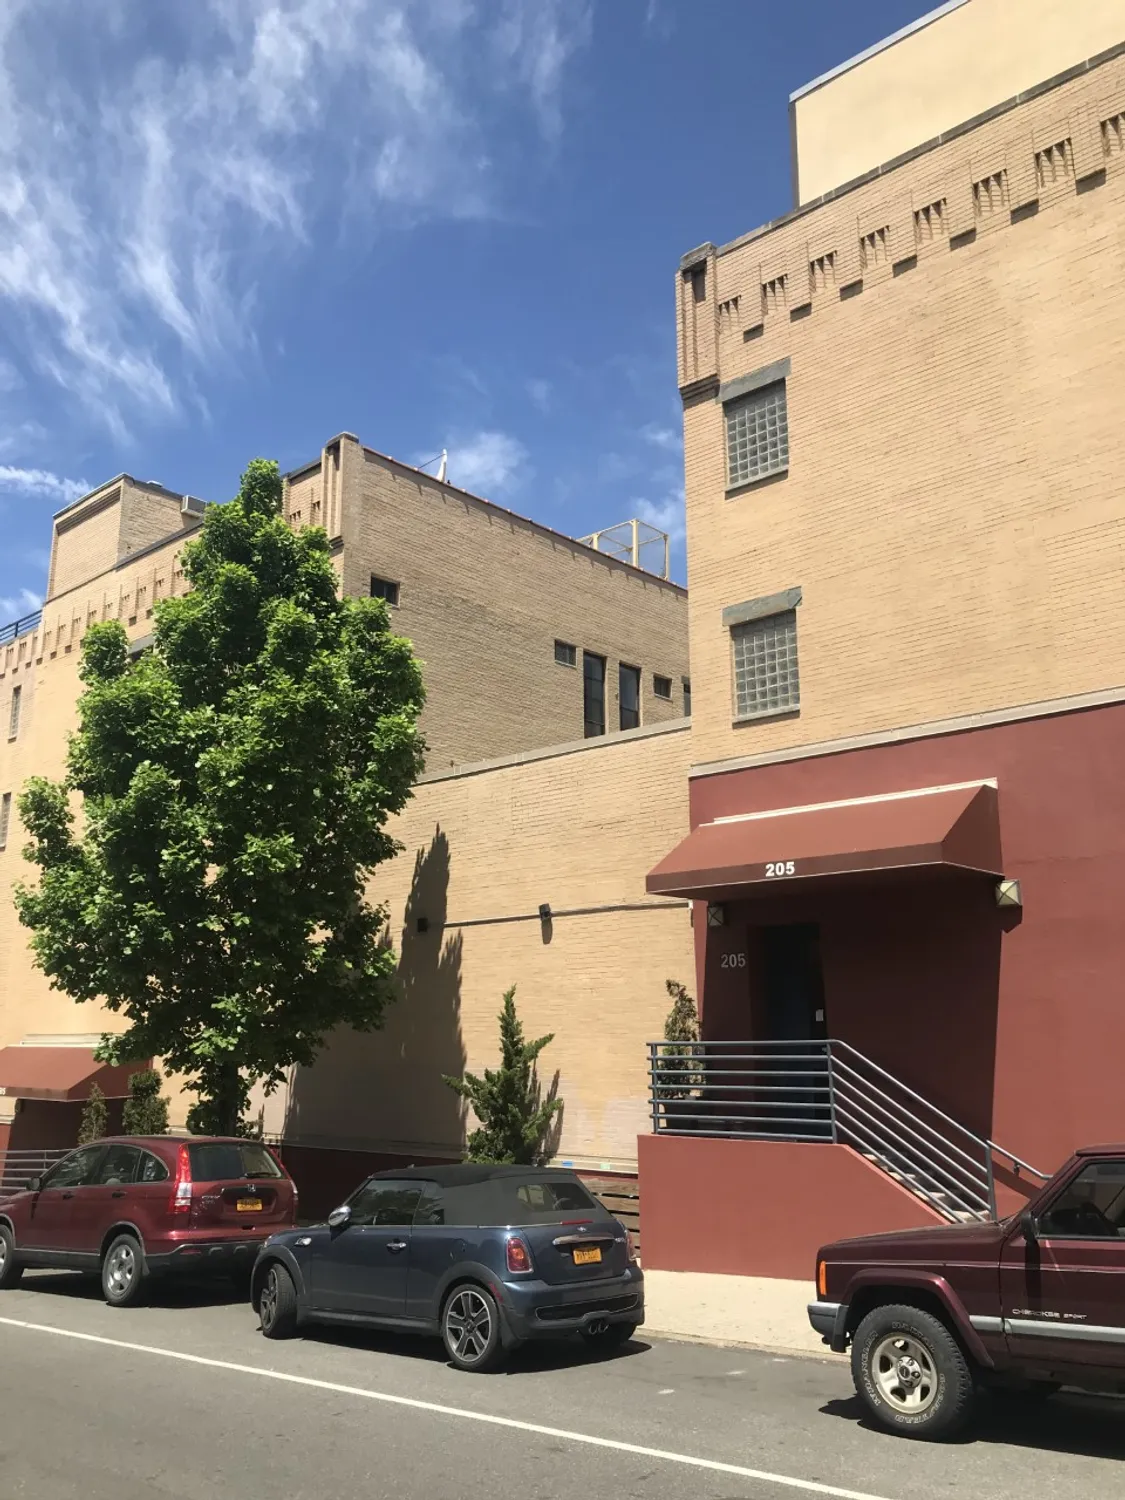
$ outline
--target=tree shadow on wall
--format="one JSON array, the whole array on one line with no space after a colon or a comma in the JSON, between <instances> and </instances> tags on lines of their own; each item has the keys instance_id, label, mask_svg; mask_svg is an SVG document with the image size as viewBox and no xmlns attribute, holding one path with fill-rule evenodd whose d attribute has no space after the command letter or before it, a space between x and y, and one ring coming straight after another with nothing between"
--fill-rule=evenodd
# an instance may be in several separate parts
<instances>
[{"instance_id":1,"label":"tree shadow on wall","mask_svg":"<svg viewBox=\"0 0 1125 1500\"><path fill-rule=\"evenodd\" d=\"M400 939L395 1001L387 1009L383 1030L362 1034L343 1028L333 1035L314 1068L297 1070L290 1092L285 1135L309 1144L345 1146L358 1149L416 1146L420 1162L427 1156L427 1146L444 1153L460 1152L465 1137L462 1103L442 1081L444 1074L462 1075L466 1061L460 1021L462 939L459 933L445 940L450 862L449 840L439 825L429 846L417 853Z\"/></svg>"}]
</instances>

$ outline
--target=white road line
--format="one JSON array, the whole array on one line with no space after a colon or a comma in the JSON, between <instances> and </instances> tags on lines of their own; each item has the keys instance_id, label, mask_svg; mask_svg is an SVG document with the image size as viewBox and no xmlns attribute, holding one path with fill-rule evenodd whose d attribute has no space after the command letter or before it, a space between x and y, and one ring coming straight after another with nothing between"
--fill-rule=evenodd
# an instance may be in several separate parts
<instances>
[{"instance_id":1,"label":"white road line","mask_svg":"<svg viewBox=\"0 0 1125 1500\"><path fill-rule=\"evenodd\" d=\"M203 1367L219 1369L441 1415L625 1453L707 1471L723 1473L838 1500L882 1500L878 1496L817 1482L702 1458L480 1412L294 1374L110 1338L59 1327L0 1317L0 1325L48 1334L137 1353L153 1355Z\"/></svg>"}]
</instances>

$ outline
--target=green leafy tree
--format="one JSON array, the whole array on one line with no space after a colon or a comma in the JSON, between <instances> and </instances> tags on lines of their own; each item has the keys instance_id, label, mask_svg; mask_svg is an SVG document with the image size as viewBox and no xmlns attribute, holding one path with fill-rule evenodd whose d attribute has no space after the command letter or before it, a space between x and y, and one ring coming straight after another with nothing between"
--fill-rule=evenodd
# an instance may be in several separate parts
<instances>
[{"instance_id":1,"label":"green leafy tree","mask_svg":"<svg viewBox=\"0 0 1125 1500\"><path fill-rule=\"evenodd\" d=\"M165 1134L168 1129L169 1104L162 1094L162 1080L158 1072L150 1068L134 1072L129 1079L129 1096L123 1107L123 1132L128 1135L149 1136Z\"/></svg>"},{"instance_id":2,"label":"green leafy tree","mask_svg":"<svg viewBox=\"0 0 1125 1500\"><path fill-rule=\"evenodd\" d=\"M292 531L281 516L282 484L276 464L258 459L247 468L236 500L207 510L200 537L185 548L183 566L193 591L156 605L152 650L131 661L123 628L117 621L92 625L83 640L78 732L71 738L65 780L32 779L21 794L20 811L40 881L15 897L39 967L76 1002L99 1001L129 1022L123 1034L103 1037L99 1055L113 1063L161 1056L169 1071L187 1075L199 1098L188 1117L193 1130L237 1130L254 1080L276 1087L293 1064L310 1065L333 1027L377 1028L389 1000L395 959L385 939L386 910L366 899L368 877L398 850L386 821L405 805L422 764L420 669L408 642L393 635L384 601L339 597L327 537L321 529ZM73 804L81 797L83 821L77 832Z\"/></svg>"},{"instance_id":3,"label":"green leafy tree","mask_svg":"<svg viewBox=\"0 0 1125 1500\"><path fill-rule=\"evenodd\" d=\"M702 1081L702 1072L692 1065L700 1050L693 1045L701 1040L696 1003L683 984L670 979L665 982L672 1004L664 1025L664 1042L669 1045L660 1049L655 1072L659 1099L663 1101L687 1098Z\"/></svg>"},{"instance_id":4,"label":"green leafy tree","mask_svg":"<svg viewBox=\"0 0 1125 1500\"><path fill-rule=\"evenodd\" d=\"M108 1127L108 1111L105 1097L98 1085L94 1084L84 1105L80 1120L77 1140L80 1146L100 1139L106 1134Z\"/></svg>"},{"instance_id":5,"label":"green leafy tree","mask_svg":"<svg viewBox=\"0 0 1125 1500\"><path fill-rule=\"evenodd\" d=\"M462 1078L445 1076L444 1081L471 1105L481 1125L470 1135L467 1145L467 1161L481 1163L541 1164L550 1154L551 1131L563 1106L557 1095L557 1076L544 1099L537 1071L537 1057L553 1039L553 1034L526 1043L515 1005L515 986L505 993L499 1018L501 1061L498 1071L486 1070L482 1078L468 1073Z\"/></svg>"}]
</instances>

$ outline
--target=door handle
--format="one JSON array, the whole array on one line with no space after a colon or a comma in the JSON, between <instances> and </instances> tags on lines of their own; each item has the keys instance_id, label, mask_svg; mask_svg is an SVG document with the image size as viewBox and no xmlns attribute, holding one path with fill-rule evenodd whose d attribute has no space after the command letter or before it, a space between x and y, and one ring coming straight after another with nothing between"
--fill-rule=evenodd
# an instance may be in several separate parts
<instances>
[{"instance_id":1,"label":"door handle","mask_svg":"<svg viewBox=\"0 0 1125 1500\"><path fill-rule=\"evenodd\" d=\"M61 1195L62 1199L70 1199L74 1196L73 1192L69 1191L64 1191Z\"/></svg>"},{"instance_id":2,"label":"door handle","mask_svg":"<svg viewBox=\"0 0 1125 1500\"><path fill-rule=\"evenodd\" d=\"M111 1193L111 1198L116 1199L124 1198L126 1195L125 1191L121 1190L116 1190Z\"/></svg>"},{"instance_id":3,"label":"door handle","mask_svg":"<svg viewBox=\"0 0 1125 1500\"><path fill-rule=\"evenodd\" d=\"M393 1253L399 1253L407 1248L407 1242L399 1240L387 1242L387 1250Z\"/></svg>"}]
</instances>

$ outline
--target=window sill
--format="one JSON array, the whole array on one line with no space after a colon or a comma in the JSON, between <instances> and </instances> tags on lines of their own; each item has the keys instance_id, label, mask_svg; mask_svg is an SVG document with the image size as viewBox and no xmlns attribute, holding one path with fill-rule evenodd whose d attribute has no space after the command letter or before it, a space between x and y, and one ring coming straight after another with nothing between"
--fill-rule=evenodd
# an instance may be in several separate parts
<instances>
[{"instance_id":1,"label":"window sill","mask_svg":"<svg viewBox=\"0 0 1125 1500\"><path fill-rule=\"evenodd\" d=\"M732 727L738 727L742 725L799 718L801 706L797 705L782 709L767 710L745 715L735 716L732 720Z\"/></svg>"},{"instance_id":2,"label":"window sill","mask_svg":"<svg viewBox=\"0 0 1125 1500\"><path fill-rule=\"evenodd\" d=\"M740 485L729 487L725 490L725 498L730 499L738 498L745 494L785 479L788 475L789 465L767 473Z\"/></svg>"}]
</instances>

